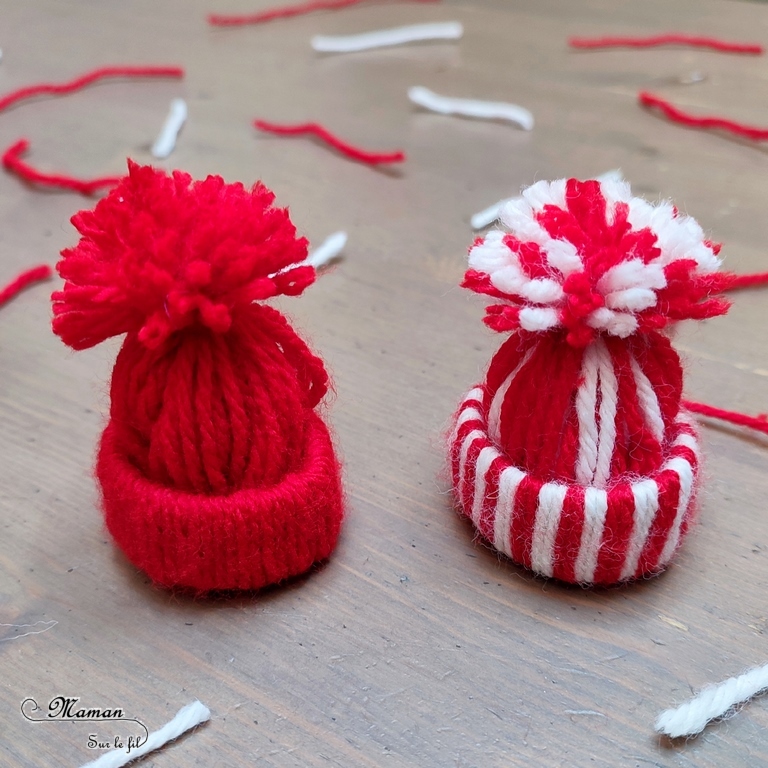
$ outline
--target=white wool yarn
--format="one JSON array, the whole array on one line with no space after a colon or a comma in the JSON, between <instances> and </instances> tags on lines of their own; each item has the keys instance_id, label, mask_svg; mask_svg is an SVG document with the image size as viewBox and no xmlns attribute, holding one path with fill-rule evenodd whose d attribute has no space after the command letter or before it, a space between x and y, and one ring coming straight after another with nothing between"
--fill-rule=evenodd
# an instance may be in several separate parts
<instances>
[{"instance_id":1,"label":"white wool yarn","mask_svg":"<svg viewBox=\"0 0 768 768\"><path fill-rule=\"evenodd\" d=\"M135 760L160 748L189 730L210 719L210 710L198 700L181 709L172 720L160 729L150 734L142 745L136 749L132 749L129 753L122 749L117 749L106 753L95 760L87 763L81 768L120 768Z\"/></svg>"},{"instance_id":2,"label":"white wool yarn","mask_svg":"<svg viewBox=\"0 0 768 768\"><path fill-rule=\"evenodd\" d=\"M502 102L483 101L472 99L447 97L437 94L422 86L413 86L408 91L408 97L414 103L431 111L447 115L457 115L482 119L497 120L506 120L515 124L526 130L531 130L534 125L534 118L530 111L518 105Z\"/></svg>"},{"instance_id":3,"label":"white wool yarn","mask_svg":"<svg viewBox=\"0 0 768 768\"><path fill-rule=\"evenodd\" d=\"M753 669L737 677L732 677L719 684L707 686L695 697L679 707L662 712L657 719L655 725L656 731L673 738L696 735L702 731L708 723L727 714L740 704L744 703L761 692L768 690L768 664Z\"/></svg>"},{"instance_id":4,"label":"white wool yarn","mask_svg":"<svg viewBox=\"0 0 768 768\"><path fill-rule=\"evenodd\" d=\"M373 31L361 34L342 36L316 36L311 39L311 46L316 51L326 53L336 53L355 52L383 47L393 46L416 42L435 40L453 40L460 39L463 34L463 25L458 22L427 23Z\"/></svg>"},{"instance_id":5,"label":"white wool yarn","mask_svg":"<svg viewBox=\"0 0 768 768\"><path fill-rule=\"evenodd\" d=\"M187 119L188 113L186 102L180 98L172 99L168 115L159 135L152 147L151 152L154 157L160 159L167 158L174 150L179 133Z\"/></svg>"}]
</instances>

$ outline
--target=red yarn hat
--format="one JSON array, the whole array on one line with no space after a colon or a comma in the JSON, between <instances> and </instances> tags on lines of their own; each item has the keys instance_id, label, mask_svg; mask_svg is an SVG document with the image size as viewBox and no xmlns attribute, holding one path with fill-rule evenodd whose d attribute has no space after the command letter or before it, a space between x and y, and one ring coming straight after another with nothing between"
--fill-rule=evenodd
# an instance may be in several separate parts
<instances>
[{"instance_id":1,"label":"red yarn hat","mask_svg":"<svg viewBox=\"0 0 768 768\"><path fill-rule=\"evenodd\" d=\"M275 195L262 185L225 184L217 175L198 182L183 172L167 173L129 163L129 175L92 210L78 213L71 220L82 236L78 246L64 251L57 268L66 285L53 295L53 330L74 350L91 347L111 336L127 334L112 374L110 420L102 436L97 465L107 527L128 558L160 585L188 587L199 591L260 588L302 573L330 555L336 543L343 515L339 468L327 427L314 410L330 386L324 366L278 311L259 302L279 294L298 295L315 280L315 268L301 263L307 256L307 240L298 238L286 210L271 207Z\"/></svg>"},{"instance_id":2,"label":"red yarn hat","mask_svg":"<svg viewBox=\"0 0 768 768\"><path fill-rule=\"evenodd\" d=\"M502 208L500 219L508 231L491 231L472 246L463 286L494 299L484 320L491 329L512 334L492 358L484 381L469 391L459 407L449 445L457 504L488 542L518 563L542 575L574 583L607 585L656 573L669 562L691 522L698 479L698 442L691 416L681 407L683 376L680 359L662 330L671 322L687 318L707 318L727 312L728 303L716 295L726 284L726 276L717 273L719 247L706 240L699 225L666 202L655 206L631 196L629 185L619 179L583 181L564 180L537 183Z\"/></svg>"}]
</instances>

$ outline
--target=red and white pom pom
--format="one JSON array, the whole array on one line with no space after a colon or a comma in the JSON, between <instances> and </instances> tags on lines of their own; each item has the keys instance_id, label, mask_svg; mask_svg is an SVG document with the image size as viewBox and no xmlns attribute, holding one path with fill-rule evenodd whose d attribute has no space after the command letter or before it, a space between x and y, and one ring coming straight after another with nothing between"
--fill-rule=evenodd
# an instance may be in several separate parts
<instances>
[{"instance_id":1,"label":"red and white pom pom","mask_svg":"<svg viewBox=\"0 0 768 768\"><path fill-rule=\"evenodd\" d=\"M504 205L499 218L508 231L493 231L472 245L464 286L495 300L486 310L486 325L511 335L494 355L483 381L469 391L458 409L449 443L455 497L461 511L493 547L541 575L584 584L612 584L657 573L667 565L693 520L698 479L698 447L695 429L682 403L683 372L679 358L662 328L680 319L711 317L726 312L729 303L719 294L733 279L719 272L718 247L708 241L698 224L668 203L653 205L630 195L629 185L619 179L541 181Z\"/></svg>"},{"instance_id":2,"label":"red and white pom pom","mask_svg":"<svg viewBox=\"0 0 768 768\"><path fill-rule=\"evenodd\" d=\"M487 324L499 332L517 329L538 332L567 328L569 344L584 347L600 332L624 338L641 329L660 329L670 322L689 317L707 317L724 312L724 301L707 297L713 288L713 274L719 267L718 246L707 240L699 224L667 202L654 205L631 195L629 184L619 179L581 181L564 179L551 182L541 181L526 189L520 198L508 201L501 210L500 221L509 231L492 231L475 242L469 253L469 268L463 285L502 301L488 308Z\"/></svg>"}]
</instances>

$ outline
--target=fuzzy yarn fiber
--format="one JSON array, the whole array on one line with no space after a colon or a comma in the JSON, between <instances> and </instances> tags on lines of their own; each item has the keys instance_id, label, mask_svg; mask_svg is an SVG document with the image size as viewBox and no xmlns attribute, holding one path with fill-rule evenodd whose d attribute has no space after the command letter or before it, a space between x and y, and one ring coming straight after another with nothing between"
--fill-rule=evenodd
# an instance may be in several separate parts
<instances>
[{"instance_id":1,"label":"fuzzy yarn fiber","mask_svg":"<svg viewBox=\"0 0 768 768\"><path fill-rule=\"evenodd\" d=\"M485 312L488 327L511 334L494 355L483 381L468 392L455 415L449 450L456 502L486 541L518 563L542 575L571 583L609 585L659 572L669 562L693 520L699 476L699 446L692 418L681 405L683 374L680 360L663 329L679 319L711 317L726 312L729 304L718 295L728 280L719 270L718 246L706 240L699 225L667 203L652 205L631 195L628 183L618 179L582 181L566 179L535 184L503 207L500 218L505 230L493 230L473 244L463 286L494 299Z\"/></svg>"},{"instance_id":2,"label":"fuzzy yarn fiber","mask_svg":"<svg viewBox=\"0 0 768 768\"><path fill-rule=\"evenodd\" d=\"M197 590L257 589L297 575L332 554L343 517L340 470L327 427L315 410L330 386L324 365L277 310L260 302L278 294L299 295L315 278L314 268L301 263L307 257L307 241L297 237L286 210L272 207L273 194L259 183L251 189L212 176L200 182L181 172L171 174L130 163L128 176L92 210L77 213L72 221L82 236L78 246L64 251L57 269L66 282L63 290L53 294L54 330L73 349L89 348L111 336L126 334L112 374L110 420L102 436L96 468L108 530L129 559L159 585Z\"/></svg>"}]
</instances>

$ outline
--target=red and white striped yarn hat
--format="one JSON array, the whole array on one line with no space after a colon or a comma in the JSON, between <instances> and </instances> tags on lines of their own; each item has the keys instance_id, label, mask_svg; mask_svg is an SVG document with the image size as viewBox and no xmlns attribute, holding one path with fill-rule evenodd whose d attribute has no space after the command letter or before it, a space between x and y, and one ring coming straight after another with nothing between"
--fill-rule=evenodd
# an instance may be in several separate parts
<instances>
[{"instance_id":1,"label":"red and white striped yarn hat","mask_svg":"<svg viewBox=\"0 0 768 768\"><path fill-rule=\"evenodd\" d=\"M540 574L573 583L609 585L658 572L668 564L692 520L698 477L698 440L691 416L681 407L683 375L680 360L662 329L673 321L722 315L730 305L719 295L727 277L719 272L718 246L706 240L700 225L667 203L655 205L631 196L629 185L619 178L583 181L573 179L536 183L503 207L499 218L507 231L491 231L472 245L463 286L495 299L486 310L485 324L496 331L512 333L493 356L484 381L468 391L457 411L450 440L453 483L458 506L486 540L516 562Z\"/></svg>"}]
</instances>

